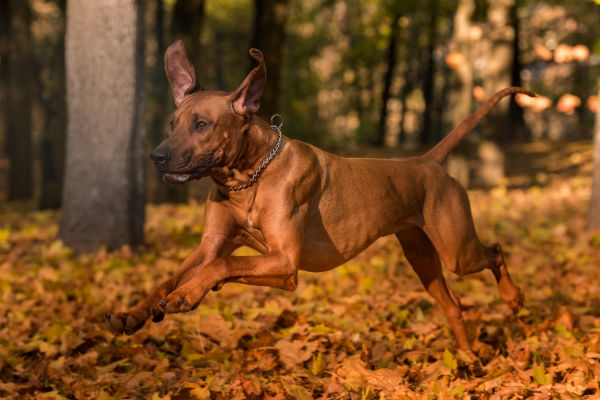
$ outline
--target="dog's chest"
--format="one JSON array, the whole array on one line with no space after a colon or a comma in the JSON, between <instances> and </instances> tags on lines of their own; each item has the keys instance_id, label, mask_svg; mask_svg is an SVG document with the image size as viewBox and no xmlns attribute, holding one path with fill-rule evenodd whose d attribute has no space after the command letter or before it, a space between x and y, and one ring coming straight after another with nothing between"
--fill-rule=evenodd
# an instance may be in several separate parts
<instances>
[{"instance_id":1,"label":"dog's chest","mask_svg":"<svg viewBox=\"0 0 600 400\"><path fill-rule=\"evenodd\" d=\"M253 202L249 207L246 212L240 215L240 225L249 230L252 231L260 230L260 214L261 207L257 202Z\"/></svg>"},{"instance_id":2,"label":"dog's chest","mask_svg":"<svg viewBox=\"0 0 600 400\"><path fill-rule=\"evenodd\" d=\"M259 218L257 213L251 210L245 215L240 217L238 221L241 229L239 233L242 244L252 247L259 251L264 252L267 248L262 230L259 223Z\"/></svg>"}]
</instances>

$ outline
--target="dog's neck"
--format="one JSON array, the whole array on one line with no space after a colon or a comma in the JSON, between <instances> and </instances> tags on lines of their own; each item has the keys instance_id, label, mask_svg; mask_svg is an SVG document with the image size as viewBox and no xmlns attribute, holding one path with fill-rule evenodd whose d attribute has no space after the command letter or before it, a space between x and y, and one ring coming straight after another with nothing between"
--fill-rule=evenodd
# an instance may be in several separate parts
<instances>
[{"instance_id":1,"label":"dog's neck","mask_svg":"<svg viewBox=\"0 0 600 400\"><path fill-rule=\"evenodd\" d=\"M235 155L228 165L217 169L211 176L214 181L222 191L227 191L231 187L247 183L265 158L267 157L274 147L278 139L277 134L263 119L253 115L244 127L244 131L239 136L239 141Z\"/></svg>"}]
</instances>

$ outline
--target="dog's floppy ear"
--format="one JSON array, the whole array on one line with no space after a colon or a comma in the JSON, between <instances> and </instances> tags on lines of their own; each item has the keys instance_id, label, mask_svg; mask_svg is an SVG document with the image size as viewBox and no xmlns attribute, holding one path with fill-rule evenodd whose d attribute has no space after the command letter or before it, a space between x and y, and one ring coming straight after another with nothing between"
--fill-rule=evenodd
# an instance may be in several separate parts
<instances>
[{"instance_id":1,"label":"dog's floppy ear","mask_svg":"<svg viewBox=\"0 0 600 400\"><path fill-rule=\"evenodd\" d=\"M234 111L241 115L253 114L257 112L260 106L260 100L266 79L266 69L262 52L260 50L252 48L250 51L250 55L259 63L248 75L232 96L232 103Z\"/></svg>"},{"instance_id":2,"label":"dog's floppy ear","mask_svg":"<svg viewBox=\"0 0 600 400\"><path fill-rule=\"evenodd\" d=\"M179 107L185 95L201 89L197 82L194 68L188 59L186 53L184 46L181 40L177 40L168 47L165 53L165 71L172 90L175 103Z\"/></svg>"}]
</instances>

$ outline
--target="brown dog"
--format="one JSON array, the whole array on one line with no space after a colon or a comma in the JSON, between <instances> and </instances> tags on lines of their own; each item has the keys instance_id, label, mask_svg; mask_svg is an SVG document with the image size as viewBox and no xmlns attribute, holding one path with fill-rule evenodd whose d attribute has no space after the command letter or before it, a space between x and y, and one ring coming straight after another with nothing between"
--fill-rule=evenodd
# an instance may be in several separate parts
<instances>
[{"instance_id":1,"label":"brown dog","mask_svg":"<svg viewBox=\"0 0 600 400\"><path fill-rule=\"evenodd\" d=\"M502 97L515 93L534 94L521 88L507 88L496 94L425 155L406 159L347 159L326 152L306 143L284 137L256 115L266 75L262 53L254 48L249 53L258 63L234 93L205 91L197 84L194 69L188 60L181 42L177 41L168 48L165 57L166 71L177 107L170 122L168 138L155 149L151 157L166 181L178 183L209 176L215 181L206 203L205 223L201 243L174 275L128 313L105 315L112 332L130 334L142 327L147 319L161 320L165 313L187 312L196 307L211 288L217 289L227 281L274 287L292 291L297 288L298 270L317 272L329 270L351 259L381 236L395 234L403 247L407 258L429 293L440 303L461 348L467 350L469 345L459 302L442 276L440 259L449 270L461 276L488 268L494 273L502 299L516 312L524 301L520 291L511 280L499 245L485 246L477 239L466 191L448 175L441 165L455 146ZM230 256L234 249L244 245L261 252L261 256Z\"/></svg>"}]
</instances>

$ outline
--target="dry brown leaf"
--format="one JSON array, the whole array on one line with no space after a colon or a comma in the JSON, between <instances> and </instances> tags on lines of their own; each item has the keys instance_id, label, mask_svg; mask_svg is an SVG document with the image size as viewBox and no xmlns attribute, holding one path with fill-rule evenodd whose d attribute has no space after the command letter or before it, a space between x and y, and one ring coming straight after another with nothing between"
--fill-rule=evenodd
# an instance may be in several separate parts
<instances>
[{"instance_id":1,"label":"dry brown leaf","mask_svg":"<svg viewBox=\"0 0 600 400\"><path fill-rule=\"evenodd\" d=\"M286 339L282 339L275 344L275 346L279 351L279 359L286 368L291 368L310 359L313 353L318 347L318 342L310 342L299 340L290 341Z\"/></svg>"},{"instance_id":2,"label":"dry brown leaf","mask_svg":"<svg viewBox=\"0 0 600 400\"><path fill-rule=\"evenodd\" d=\"M405 377L407 372L407 368L399 367L393 370L385 368L373 370L367 369L365 363L360 359L360 355L347 358L343 363L341 367L336 371L339 375L345 378L345 383L350 383L352 388L356 388L356 383L376 389L389 391L391 393L399 390L406 381Z\"/></svg>"}]
</instances>

